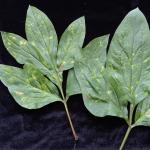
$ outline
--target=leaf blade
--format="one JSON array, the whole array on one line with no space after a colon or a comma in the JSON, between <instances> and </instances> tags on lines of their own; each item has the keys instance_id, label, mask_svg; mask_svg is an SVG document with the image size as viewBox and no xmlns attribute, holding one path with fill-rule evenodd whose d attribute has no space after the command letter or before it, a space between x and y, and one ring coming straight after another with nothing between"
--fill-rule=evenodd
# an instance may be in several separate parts
<instances>
[{"instance_id":1,"label":"leaf blade","mask_svg":"<svg viewBox=\"0 0 150 150\"><path fill-rule=\"evenodd\" d=\"M76 77L74 69L70 69L68 73L67 82L67 86L66 93L67 97L69 97L73 95L80 94L81 94L81 91L80 86Z\"/></svg>"},{"instance_id":2,"label":"leaf blade","mask_svg":"<svg viewBox=\"0 0 150 150\"><path fill-rule=\"evenodd\" d=\"M4 44L9 53L16 59L18 63L22 64L26 64L28 63L32 64L37 68L53 82L57 84L58 86L58 79L56 71L50 68L46 61L42 57L38 50L23 38L18 35L12 33L2 32L1 33L3 41ZM62 78L62 74L60 74L60 78Z\"/></svg>"},{"instance_id":3,"label":"leaf blade","mask_svg":"<svg viewBox=\"0 0 150 150\"><path fill-rule=\"evenodd\" d=\"M98 37L94 39L90 42L89 42L87 46L84 47L81 51L82 59L86 59L88 62L88 59L100 58L99 59L103 65L104 63L105 65L106 57L106 47L108 43L109 35L103 35L105 36ZM67 82L67 95L69 96L74 95L82 93L81 92L80 86L77 80L74 69L70 69L72 70L69 70Z\"/></svg>"},{"instance_id":4,"label":"leaf blade","mask_svg":"<svg viewBox=\"0 0 150 150\"><path fill-rule=\"evenodd\" d=\"M105 76L109 73L105 70L104 65L100 63L99 59L91 59L90 61L80 62L77 64L75 64L75 72L77 76L77 78L79 82L83 97L84 103L87 109L94 115L99 117L103 117L108 115L121 117L122 118L127 119L126 116L127 111L125 106L123 105L125 104L119 104L122 102L117 102L116 100L116 96L114 92L110 87L108 80L110 78Z\"/></svg>"},{"instance_id":5,"label":"leaf blade","mask_svg":"<svg viewBox=\"0 0 150 150\"><path fill-rule=\"evenodd\" d=\"M36 85L36 86L30 83L29 79L32 78L22 69L21 69L14 67L0 64L0 79L3 83L6 87L7 86L9 91L12 95L18 104L25 108L31 109L35 109L40 108L50 103L56 102L57 101L61 101L60 97L47 91L40 88Z\"/></svg>"},{"instance_id":6,"label":"leaf blade","mask_svg":"<svg viewBox=\"0 0 150 150\"><path fill-rule=\"evenodd\" d=\"M82 57L86 59L90 59L99 58L100 61L102 61L103 65L106 61L106 49L108 44L109 36L110 35L103 35L105 36L101 36L96 38L91 41L83 48L81 52L82 52Z\"/></svg>"},{"instance_id":7,"label":"leaf blade","mask_svg":"<svg viewBox=\"0 0 150 150\"><path fill-rule=\"evenodd\" d=\"M114 69L118 72L122 74L123 80L122 84L123 83L125 83L121 86L124 86L129 94L129 99L127 100L136 105L142 100L139 98L135 98L138 93L136 89L142 84L142 77L143 75L149 67L150 63L149 58L150 60L149 48L150 44L149 43L150 39L149 36L150 34L148 24L145 17L139 9L138 8L128 13L117 29L115 33L111 42L110 47L108 52L107 67L110 67ZM143 60L148 59L147 63Z\"/></svg>"},{"instance_id":8,"label":"leaf blade","mask_svg":"<svg viewBox=\"0 0 150 150\"><path fill-rule=\"evenodd\" d=\"M74 64L75 59L81 58L80 57L80 51L82 47L84 41L85 35L85 21L84 17L82 17L72 22L67 28L61 37L58 48L57 58L57 62L58 68L60 68L62 70L66 70L72 68Z\"/></svg>"},{"instance_id":9,"label":"leaf blade","mask_svg":"<svg viewBox=\"0 0 150 150\"><path fill-rule=\"evenodd\" d=\"M30 5L27 12L26 25L26 35L29 42L38 49L39 49L39 52L41 55L47 62L51 68L53 68L55 67L57 50L58 42L57 35L54 27L52 23L46 15L41 11L35 7L31 6Z\"/></svg>"}]
</instances>

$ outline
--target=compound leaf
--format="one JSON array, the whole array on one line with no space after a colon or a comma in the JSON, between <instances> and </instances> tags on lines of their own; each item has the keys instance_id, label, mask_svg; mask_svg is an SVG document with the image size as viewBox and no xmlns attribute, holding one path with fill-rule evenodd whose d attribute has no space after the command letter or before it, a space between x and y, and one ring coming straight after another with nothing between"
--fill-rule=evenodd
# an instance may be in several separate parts
<instances>
[{"instance_id":1,"label":"compound leaf","mask_svg":"<svg viewBox=\"0 0 150 150\"><path fill-rule=\"evenodd\" d=\"M81 58L81 50L83 43L85 35L85 22L84 17L82 17L73 22L65 31L62 36L58 46L58 41L56 33L53 25L47 16L41 11L33 6L29 6L27 13L26 24L26 32L27 40L26 40L18 35L10 33L2 32L2 38L5 46L9 52L17 61L19 63L24 65L23 69L18 68L4 65L0 65L0 79L8 89L18 104L19 104L23 107L30 109L35 109L40 108L50 103L57 101L63 102L69 121L75 140L79 139L76 134L68 111L67 100L69 96L63 91L63 71L69 69L73 68L75 60Z\"/></svg>"}]
</instances>

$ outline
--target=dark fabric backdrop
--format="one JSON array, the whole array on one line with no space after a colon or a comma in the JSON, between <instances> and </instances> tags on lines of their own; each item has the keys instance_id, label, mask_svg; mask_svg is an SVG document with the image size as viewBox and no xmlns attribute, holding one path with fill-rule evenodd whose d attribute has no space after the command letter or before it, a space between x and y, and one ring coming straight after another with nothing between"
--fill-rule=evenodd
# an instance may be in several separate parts
<instances>
[{"instance_id":1,"label":"dark fabric backdrop","mask_svg":"<svg viewBox=\"0 0 150 150\"><path fill-rule=\"evenodd\" d=\"M71 97L68 104L72 119L77 133L79 137L79 141L75 144L73 140L72 135L64 109L62 104L56 102L38 110L27 110L19 106L13 99L4 85L0 82L0 150L74 150L114 150L118 149L120 143L125 133L127 126L123 120L115 117L96 118L87 111L83 103L81 95ZM116 28L127 13L129 11L138 6L146 16L150 25L150 6L147 1L143 0L93 0L89 1L85 0L34 0L30 1L24 0L0 0L0 30L16 33L24 37L25 37L24 24L25 24L26 12L29 4L36 6L47 14L50 18L55 26L59 37L67 26L71 22L79 17L84 15L86 18L87 32L85 42L86 45L92 38L110 33L113 34ZM126 144L125 149L130 150L150 150L150 127L136 127L131 133ZM21 67L9 54L4 47L1 38L0 40L0 63Z\"/></svg>"}]
</instances>

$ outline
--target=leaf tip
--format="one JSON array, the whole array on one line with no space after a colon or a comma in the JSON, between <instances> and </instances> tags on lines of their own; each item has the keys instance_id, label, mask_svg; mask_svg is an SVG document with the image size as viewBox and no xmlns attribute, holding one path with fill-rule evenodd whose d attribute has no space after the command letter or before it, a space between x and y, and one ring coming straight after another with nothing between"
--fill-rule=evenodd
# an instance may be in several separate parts
<instances>
[{"instance_id":1,"label":"leaf tip","mask_svg":"<svg viewBox=\"0 0 150 150\"><path fill-rule=\"evenodd\" d=\"M81 22L85 23L85 16L81 16L79 19L81 20Z\"/></svg>"},{"instance_id":2,"label":"leaf tip","mask_svg":"<svg viewBox=\"0 0 150 150\"><path fill-rule=\"evenodd\" d=\"M143 14L139 8L140 7L136 7L136 8L130 11L129 13L132 13L135 14L133 13L138 14Z\"/></svg>"},{"instance_id":3,"label":"leaf tip","mask_svg":"<svg viewBox=\"0 0 150 150\"><path fill-rule=\"evenodd\" d=\"M78 23L85 24L85 18L86 17L82 16L80 17L71 23L76 23L74 22Z\"/></svg>"},{"instance_id":4,"label":"leaf tip","mask_svg":"<svg viewBox=\"0 0 150 150\"><path fill-rule=\"evenodd\" d=\"M4 34L5 36L6 32L2 31L0 31L2 38Z\"/></svg>"},{"instance_id":5,"label":"leaf tip","mask_svg":"<svg viewBox=\"0 0 150 150\"><path fill-rule=\"evenodd\" d=\"M5 39L8 34L8 32L0 31L1 36L3 41L3 42L7 39Z\"/></svg>"},{"instance_id":6,"label":"leaf tip","mask_svg":"<svg viewBox=\"0 0 150 150\"><path fill-rule=\"evenodd\" d=\"M30 5L29 4L28 9L32 9L32 7L34 6Z\"/></svg>"},{"instance_id":7,"label":"leaf tip","mask_svg":"<svg viewBox=\"0 0 150 150\"><path fill-rule=\"evenodd\" d=\"M35 6L29 5L27 12L33 11L33 10L37 9Z\"/></svg>"},{"instance_id":8,"label":"leaf tip","mask_svg":"<svg viewBox=\"0 0 150 150\"><path fill-rule=\"evenodd\" d=\"M133 10L138 10L139 11L140 10L139 7L137 7Z\"/></svg>"}]
</instances>

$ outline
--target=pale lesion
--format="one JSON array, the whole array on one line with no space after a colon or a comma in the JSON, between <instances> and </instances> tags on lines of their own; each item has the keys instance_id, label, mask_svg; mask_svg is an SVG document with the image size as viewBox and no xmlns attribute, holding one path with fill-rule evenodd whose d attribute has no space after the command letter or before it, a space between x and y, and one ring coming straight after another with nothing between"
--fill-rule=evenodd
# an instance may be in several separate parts
<instances>
[{"instance_id":1,"label":"pale lesion","mask_svg":"<svg viewBox=\"0 0 150 150\"><path fill-rule=\"evenodd\" d=\"M20 96L23 95L24 95L24 93L19 91L15 91L15 94Z\"/></svg>"}]
</instances>

